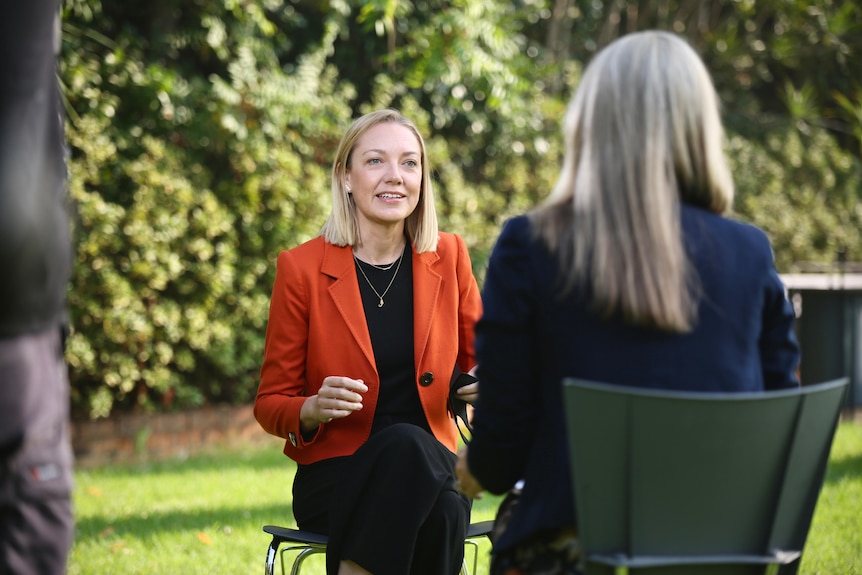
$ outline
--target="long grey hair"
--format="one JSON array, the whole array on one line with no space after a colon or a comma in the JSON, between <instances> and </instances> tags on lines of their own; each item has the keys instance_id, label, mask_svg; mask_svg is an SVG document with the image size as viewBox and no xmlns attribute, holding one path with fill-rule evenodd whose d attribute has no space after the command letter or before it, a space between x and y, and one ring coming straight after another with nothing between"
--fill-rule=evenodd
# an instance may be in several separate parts
<instances>
[{"instance_id":1,"label":"long grey hair","mask_svg":"<svg viewBox=\"0 0 862 575\"><path fill-rule=\"evenodd\" d=\"M697 318L698 284L683 247L679 217L680 202L694 204L722 215L730 211L733 199L733 182L722 147L724 136L715 89L703 62L685 41L667 32L647 31L624 36L604 48L588 66L567 111L563 127L565 155L560 177L547 201L530 215L537 233L562 260L566 290L578 285L586 287L596 308L604 314L619 314L629 322L673 332L689 332Z\"/></svg>"}]
</instances>

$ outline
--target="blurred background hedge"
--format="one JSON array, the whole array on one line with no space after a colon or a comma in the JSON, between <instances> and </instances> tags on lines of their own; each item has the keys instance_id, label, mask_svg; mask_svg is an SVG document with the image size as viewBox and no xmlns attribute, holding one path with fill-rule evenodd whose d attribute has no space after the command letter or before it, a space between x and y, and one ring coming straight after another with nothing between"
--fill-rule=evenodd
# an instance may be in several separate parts
<instances>
[{"instance_id":1,"label":"blurred background hedge","mask_svg":"<svg viewBox=\"0 0 862 575\"><path fill-rule=\"evenodd\" d=\"M669 29L687 37L709 65L720 93L738 192L737 217L761 225L773 240L780 271L794 271L805 265L862 260L862 84L862 11L856 2L773 0L684 1L552 0L357 1L353 0L64 0L60 72L66 104L71 196L74 200L77 259L69 292L73 327L68 349L75 419L108 417L113 412L173 410L207 404L251 402L256 390L276 254L316 235L329 209L329 168L338 139L353 117L379 107L397 107L417 122L426 137L434 173L442 229L461 233L469 244L479 280L502 221L539 203L553 185L560 163L560 120L583 67L595 51L621 34L645 28Z\"/></svg>"}]
</instances>

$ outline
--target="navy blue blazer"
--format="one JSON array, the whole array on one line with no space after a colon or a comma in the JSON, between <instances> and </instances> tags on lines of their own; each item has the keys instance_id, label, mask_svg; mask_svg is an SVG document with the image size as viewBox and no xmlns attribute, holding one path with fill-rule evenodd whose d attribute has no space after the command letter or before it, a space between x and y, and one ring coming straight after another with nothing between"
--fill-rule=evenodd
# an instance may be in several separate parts
<instances>
[{"instance_id":1,"label":"navy blue blazer","mask_svg":"<svg viewBox=\"0 0 862 575\"><path fill-rule=\"evenodd\" d=\"M526 215L507 221L491 255L483 291L483 316L477 325L476 343L480 392L473 419L474 432L468 455L469 469L490 493L506 492L522 477L525 481L522 497L496 549L505 549L538 531L575 524L562 403L561 381L566 375L609 383L664 389L753 392L799 385L795 375L800 353L793 329L794 313L775 269L771 245L761 229L685 205L680 211L686 250L699 275L703 291L696 328L688 334L667 334L600 318L576 291L563 299L557 294L559 262L533 234Z\"/></svg>"}]
</instances>

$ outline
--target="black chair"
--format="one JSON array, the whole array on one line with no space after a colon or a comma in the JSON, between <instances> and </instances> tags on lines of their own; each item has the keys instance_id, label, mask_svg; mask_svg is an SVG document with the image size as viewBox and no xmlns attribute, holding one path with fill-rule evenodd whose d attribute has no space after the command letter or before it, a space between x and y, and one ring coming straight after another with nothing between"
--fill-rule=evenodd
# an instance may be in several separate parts
<instances>
[{"instance_id":1,"label":"black chair","mask_svg":"<svg viewBox=\"0 0 862 575\"><path fill-rule=\"evenodd\" d=\"M284 554L293 551L297 553L290 570L290 575L297 575L301 572L302 564L309 556L320 553L325 553L327 544L327 536L302 530L276 526L268 525L263 527L263 531L273 536L267 551L265 569L265 575L274 575L276 558L279 554L279 548L284 545L280 554L282 574L287 575ZM465 545L473 548L472 572L468 570L466 552L461 571L462 575L476 574L479 549L478 541L483 537L490 537L493 521L488 520L471 524L468 529Z\"/></svg>"},{"instance_id":2,"label":"black chair","mask_svg":"<svg viewBox=\"0 0 862 575\"><path fill-rule=\"evenodd\" d=\"M847 378L797 389L746 394L656 391L568 379L563 382L571 471L586 575L641 573L652 575L773 573L791 575L797 572L826 469L827 461L848 382Z\"/></svg>"}]
</instances>

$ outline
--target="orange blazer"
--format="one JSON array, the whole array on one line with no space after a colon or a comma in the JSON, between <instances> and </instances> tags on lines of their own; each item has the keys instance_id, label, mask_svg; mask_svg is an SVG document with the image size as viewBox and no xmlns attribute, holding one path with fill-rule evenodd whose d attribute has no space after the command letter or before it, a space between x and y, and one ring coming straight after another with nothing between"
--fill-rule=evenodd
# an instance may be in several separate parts
<instances>
[{"instance_id":1,"label":"orange blazer","mask_svg":"<svg viewBox=\"0 0 862 575\"><path fill-rule=\"evenodd\" d=\"M255 416L266 432L286 439L284 453L301 465L333 457L352 454L369 437L379 391L379 378L362 302L351 248L335 246L318 237L295 248L279 253L267 328L260 384L254 406ZM457 431L448 403L450 380L455 366L466 372L475 365L474 346L474 326L481 313L481 297L464 240L455 234L440 233L437 250L420 254L412 252L414 303L414 333L415 383L430 428L438 440L453 452L457 450ZM300 407L307 397L316 394L324 378L333 375L362 379L367 386L362 409L345 417L320 426L313 437L305 441L300 432Z\"/></svg>"}]
</instances>

